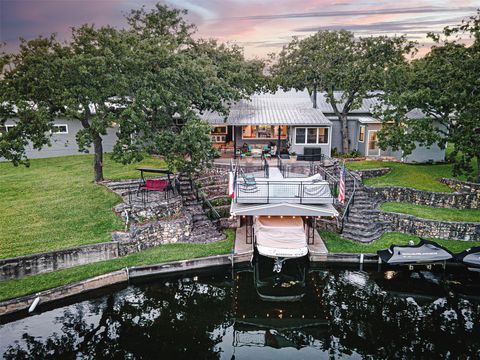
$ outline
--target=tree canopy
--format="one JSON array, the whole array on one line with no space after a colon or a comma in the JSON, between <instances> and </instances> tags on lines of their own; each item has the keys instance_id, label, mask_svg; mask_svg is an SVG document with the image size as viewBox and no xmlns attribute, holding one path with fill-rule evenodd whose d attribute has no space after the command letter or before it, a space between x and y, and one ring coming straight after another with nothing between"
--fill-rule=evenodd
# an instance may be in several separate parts
<instances>
[{"instance_id":1,"label":"tree canopy","mask_svg":"<svg viewBox=\"0 0 480 360\"><path fill-rule=\"evenodd\" d=\"M412 48L412 43L408 42L405 37L393 37L381 36L375 37L355 38L353 33L345 30L338 31L320 31L313 35L303 39L294 38L289 44L284 47L272 67L272 73L275 77L278 84L287 89L292 88L299 90L307 88L310 92L320 90L325 94L327 102L332 105L335 114L341 122L343 152L349 152L347 117L348 112L361 106L362 99L374 95L372 91L383 89L385 79L384 75L387 68L405 62L405 56Z\"/></svg>"},{"instance_id":2,"label":"tree canopy","mask_svg":"<svg viewBox=\"0 0 480 360\"><path fill-rule=\"evenodd\" d=\"M61 117L80 120L83 128L77 135L79 150L87 152L93 144L95 180L103 180L103 152L102 137L108 129L116 125L118 140L114 147L114 159L126 163L141 159L146 150L164 156L170 169L191 171L211 161L209 128L200 122L199 113L209 110L227 114L229 103L248 96L263 85L263 62L244 60L242 48L227 46L211 40L194 39L195 26L183 20L186 12L158 4L151 10L142 9L132 10L127 16L128 27L124 29L86 25L72 29L72 39L66 43L61 43L53 36L28 41L22 40L18 54L1 54L2 74L0 82L0 124L15 117L17 126L0 138L0 156L12 161L16 165L23 163L28 165L25 148L30 142L37 150L49 144L54 119ZM199 146L185 147L187 136L199 140Z\"/></svg>"},{"instance_id":3,"label":"tree canopy","mask_svg":"<svg viewBox=\"0 0 480 360\"><path fill-rule=\"evenodd\" d=\"M447 142L453 144L454 150L450 155L450 160L454 162L454 176L462 173L473 174L472 159L477 158L476 181L480 183L480 91L478 75L480 71L480 13L459 25L451 28L446 27L441 35L429 34L435 43L430 52L424 57L391 69L388 73L387 87L383 97L385 106L378 112L384 122L382 129L379 133L379 144L381 148L391 147L395 150L401 149L406 155L419 145L429 146L436 142L444 148ZM453 36L462 33L468 34L473 43L468 46ZM412 119L405 115L414 109L421 110L421 116Z\"/></svg>"}]
</instances>

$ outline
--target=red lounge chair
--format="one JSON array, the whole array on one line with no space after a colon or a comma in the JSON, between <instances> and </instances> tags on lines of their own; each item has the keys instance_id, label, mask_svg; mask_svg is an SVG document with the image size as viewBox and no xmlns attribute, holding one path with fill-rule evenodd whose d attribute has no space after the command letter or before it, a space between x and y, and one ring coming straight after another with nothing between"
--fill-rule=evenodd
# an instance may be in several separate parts
<instances>
[{"instance_id":1,"label":"red lounge chair","mask_svg":"<svg viewBox=\"0 0 480 360\"><path fill-rule=\"evenodd\" d=\"M168 201L168 192L169 184L168 180L167 180L146 179L145 184L146 185L140 186L139 191L143 192L142 193L142 200L145 204L145 198L144 196L146 192L147 197L146 201L148 202L148 194L150 191L154 191L165 192L165 197Z\"/></svg>"}]
</instances>

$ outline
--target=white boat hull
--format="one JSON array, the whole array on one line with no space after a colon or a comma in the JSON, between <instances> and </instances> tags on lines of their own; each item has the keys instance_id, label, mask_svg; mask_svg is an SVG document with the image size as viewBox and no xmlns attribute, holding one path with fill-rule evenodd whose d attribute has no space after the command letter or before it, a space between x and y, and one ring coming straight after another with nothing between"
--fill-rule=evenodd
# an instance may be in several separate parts
<instances>
[{"instance_id":1,"label":"white boat hull","mask_svg":"<svg viewBox=\"0 0 480 360\"><path fill-rule=\"evenodd\" d=\"M257 249L260 255L272 258L279 258L277 257L286 258L297 258L305 256L308 254L308 247L294 248L284 249L280 248L276 248L259 245L257 245Z\"/></svg>"}]
</instances>

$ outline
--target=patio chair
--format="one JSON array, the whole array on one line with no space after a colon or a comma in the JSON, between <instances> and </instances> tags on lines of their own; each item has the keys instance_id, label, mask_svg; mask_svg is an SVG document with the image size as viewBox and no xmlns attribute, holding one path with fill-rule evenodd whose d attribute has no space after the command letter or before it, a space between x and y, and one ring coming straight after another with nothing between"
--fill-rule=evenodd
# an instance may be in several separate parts
<instances>
[{"instance_id":1,"label":"patio chair","mask_svg":"<svg viewBox=\"0 0 480 360\"><path fill-rule=\"evenodd\" d=\"M251 174L247 175L241 167L240 170L240 174L246 185L256 185L256 183L255 176Z\"/></svg>"},{"instance_id":2,"label":"patio chair","mask_svg":"<svg viewBox=\"0 0 480 360\"><path fill-rule=\"evenodd\" d=\"M150 192L164 192L165 194L165 199L169 200L168 199L168 190L171 189L171 185L170 185L168 180L156 179L147 179L144 186L141 186L139 190L142 192L142 200L145 204L145 194L146 196L146 200L148 203L148 197Z\"/></svg>"}]
</instances>

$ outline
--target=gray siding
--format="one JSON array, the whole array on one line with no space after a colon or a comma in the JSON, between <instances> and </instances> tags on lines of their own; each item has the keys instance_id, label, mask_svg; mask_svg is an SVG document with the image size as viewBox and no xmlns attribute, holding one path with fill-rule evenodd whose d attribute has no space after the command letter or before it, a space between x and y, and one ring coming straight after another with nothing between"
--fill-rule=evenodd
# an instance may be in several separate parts
<instances>
[{"instance_id":1,"label":"gray siding","mask_svg":"<svg viewBox=\"0 0 480 360\"><path fill-rule=\"evenodd\" d=\"M332 123L332 140L331 149L335 148L339 151L341 151L342 147L341 124L339 119L334 117L329 116L328 118ZM358 121L354 119L348 119L349 141L349 151L357 149L358 129Z\"/></svg>"},{"instance_id":2,"label":"gray siding","mask_svg":"<svg viewBox=\"0 0 480 360\"><path fill-rule=\"evenodd\" d=\"M83 154L78 150L78 146L76 142L76 134L82 127L80 121L76 120L59 119L54 121L55 124L66 124L68 127L68 134L51 134L51 146L45 146L43 149L39 150L34 149L31 145L27 145L26 154L28 158L43 158L61 156ZM110 152L112 151L117 139L116 133L117 129L115 128L109 128L106 135L102 136L103 140L103 146L104 152ZM8 120L5 125L11 125L15 124L15 120ZM90 148L90 153L93 153L93 147Z\"/></svg>"},{"instance_id":3,"label":"gray siding","mask_svg":"<svg viewBox=\"0 0 480 360\"><path fill-rule=\"evenodd\" d=\"M304 155L304 148L320 148L322 154L330 157L331 155L332 130L332 128L327 126L323 126L327 128L329 132L328 137L328 144L295 144L295 127L290 128L289 140L290 144L290 152L294 152L298 155ZM301 127L315 127L313 126L298 126Z\"/></svg>"},{"instance_id":4,"label":"gray siding","mask_svg":"<svg viewBox=\"0 0 480 360\"><path fill-rule=\"evenodd\" d=\"M445 149L441 149L437 144L433 144L429 147L417 145L416 149L409 155L405 156L403 161L409 163L437 162L441 162L445 161Z\"/></svg>"}]
</instances>

